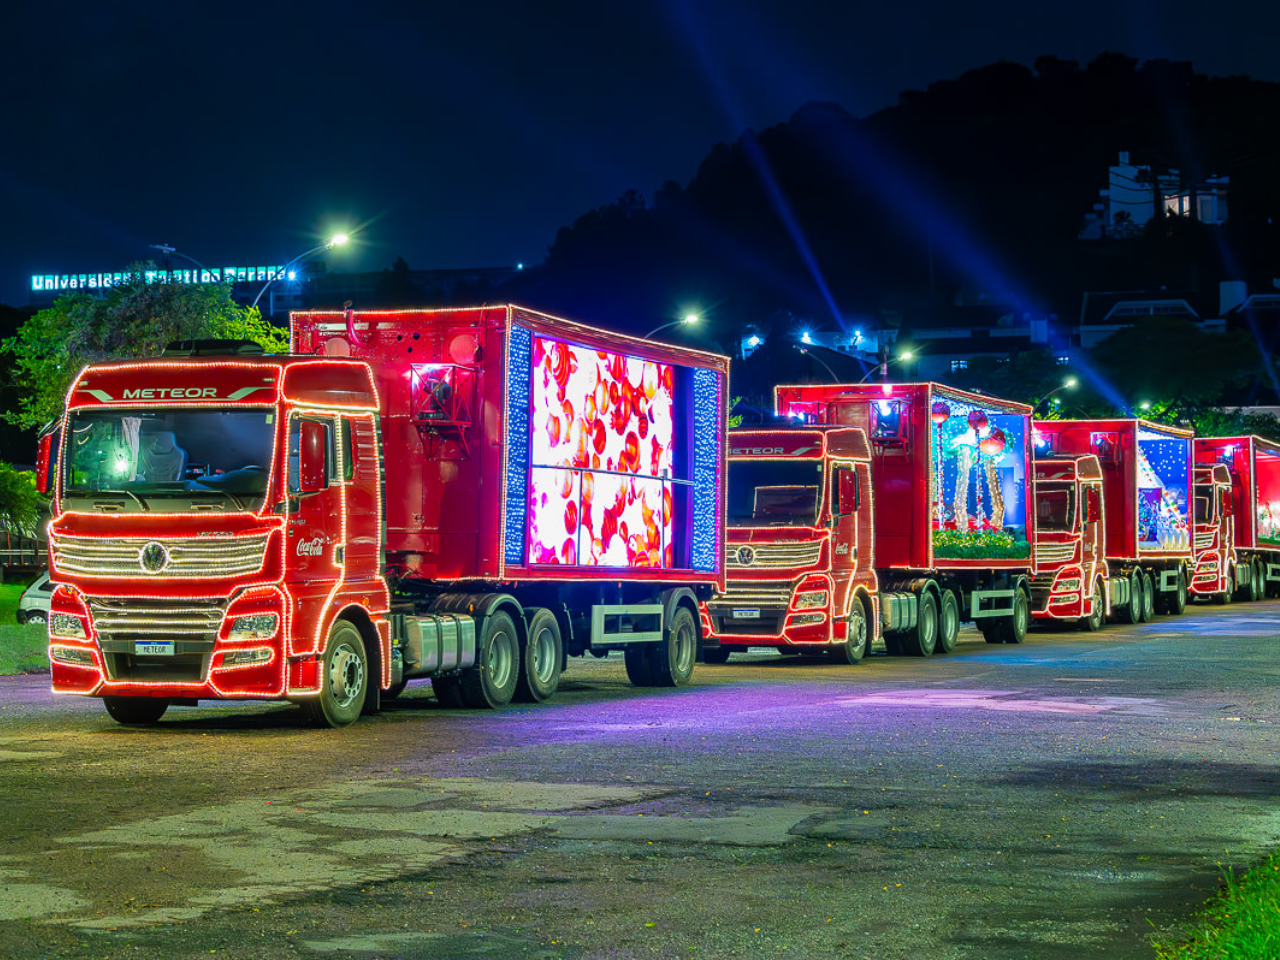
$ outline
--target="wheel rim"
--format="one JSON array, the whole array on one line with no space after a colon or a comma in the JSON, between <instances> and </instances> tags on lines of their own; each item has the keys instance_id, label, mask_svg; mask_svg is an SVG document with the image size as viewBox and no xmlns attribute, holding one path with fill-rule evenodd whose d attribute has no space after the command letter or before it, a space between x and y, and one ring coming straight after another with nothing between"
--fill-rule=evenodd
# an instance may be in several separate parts
<instances>
[{"instance_id":1,"label":"wheel rim","mask_svg":"<svg viewBox=\"0 0 1280 960\"><path fill-rule=\"evenodd\" d=\"M937 642L939 621L937 609L933 604L926 604L922 611L918 633L920 646L926 653L930 653L936 646Z\"/></svg>"},{"instance_id":2,"label":"wheel rim","mask_svg":"<svg viewBox=\"0 0 1280 960\"><path fill-rule=\"evenodd\" d=\"M509 680L514 666L514 658L511 651L510 637L504 629L494 633L490 642L485 662L485 668L492 685L499 689L505 687Z\"/></svg>"},{"instance_id":3,"label":"wheel rim","mask_svg":"<svg viewBox=\"0 0 1280 960\"><path fill-rule=\"evenodd\" d=\"M867 626L865 617L860 614L853 614L850 618L847 642L854 653L865 652L867 641Z\"/></svg>"},{"instance_id":4,"label":"wheel rim","mask_svg":"<svg viewBox=\"0 0 1280 960\"><path fill-rule=\"evenodd\" d=\"M672 653L673 665L678 673L682 674L691 670L695 649L693 629L688 623L682 620L673 632L672 643Z\"/></svg>"},{"instance_id":5,"label":"wheel rim","mask_svg":"<svg viewBox=\"0 0 1280 960\"><path fill-rule=\"evenodd\" d=\"M556 663L556 653L554 639L551 629L546 628L539 630L533 641L533 673L536 680L541 686L550 682L554 675Z\"/></svg>"},{"instance_id":6,"label":"wheel rim","mask_svg":"<svg viewBox=\"0 0 1280 960\"><path fill-rule=\"evenodd\" d=\"M1103 609L1104 602L1103 595L1100 584L1095 584L1092 599L1092 610L1090 618L1096 629L1101 626L1104 614Z\"/></svg>"},{"instance_id":7,"label":"wheel rim","mask_svg":"<svg viewBox=\"0 0 1280 960\"><path fill-rule=\"evenodd\" d=\"M363 659L349 643L343 642L335 649L330 662L329 683L335 705L339 708L349 707L363 688L365 670Z\"/></svg>"}]
</instances>

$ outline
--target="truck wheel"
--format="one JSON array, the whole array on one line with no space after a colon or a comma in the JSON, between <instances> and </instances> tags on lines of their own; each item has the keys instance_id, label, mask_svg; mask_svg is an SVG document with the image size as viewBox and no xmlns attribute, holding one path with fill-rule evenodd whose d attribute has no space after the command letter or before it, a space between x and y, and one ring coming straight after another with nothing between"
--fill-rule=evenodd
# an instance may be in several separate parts
<instances>
[{"instance_id":1,"label":"truck wheel","mask_svg":"<svg viewBox=\"0 0 1280 960\"><path fill-rule=\"evenodd\" d=\"M317 696L304 701L305 707L312 720L325 726L336 728L350 724L359 717L363 709L369 682L367 658L363 640L357 628L350 621L338 620L331 629L321 667L321 689Z\"/></svg>"},{"instance_id":2,"label":"truck wheel","mask_svg":"<svg viewBox=\"0 0 1280 960\"><path fill-rule=\"evenodd\" d=\"M1171 595L1169 613L1173 615L1182 615L1188 603L1188 588L1184 569L1179 568L1176 580L1176 588Z\"/></svg>"},{"instance_id":3,"label":"truck wheel","mask_svg":"<svg viewBox=\"0 0 1280 960\"><path fill-rule=\"evenodd\" d=\"M959 616L959 606L955 593L951 590L944 590L941 595L941 601L939 613L938 643L934 653L943 654L951 654L955 649L957 644L960 625Z\"/></svg>"},{"instance_id":4,"label":"truck wheel","mask_svg":"<svg viewBox=\"0 0 1280 960\"><path fill-rule=\"evenodd\" d=\"M1264 573L1262 563L1255 557L1250 563L1251 578L1250 582L1249 601L1254 602L1261 600L1263 596L1263 579Z\"/></svg>"},{"instance_id":5,"label":"truck wheel","mask_svg":"<svg viewBox=\"0 0 1280 960\"><path fill-rule=\"evenodd\" d=\"M855 598L852 602L846 629L846 642L831 647L831 656L842 664L855 665L861 662L867 652L869 643L869 634L866 613L861 601Z\"/></svg>"},{"instance_id":6,"label":"truck wheel","mask_svg":"<svg viewBox=\"0 0 1280 960\"><path fill-rule=\"evenodd\" d=\"M1005 621L1004 638L1004 643L1019 644L1025 640L1028 631L1030 618L1030 610L1029 599L1024 591L1018 590L1015 595L1012 615Z\"/></svg>"},{"instance_id":7,"label":"truck wheel","mask_svg":"<svg viewBox=\"0 0 1280 960\"><path fill-rule=\"evenodd\" d=\"M1143 576L1140 570L1135 568L1128 579L1130 596L1127 604L1118 608L1113 608L1118 622L1134 624L1140 622L1142 618L1144 599Z\"/></svg>"},{"instance_id":8,"label":"truck wheel","mask_svg":"<svg viewBox=\"0 0 1280 960\"><path fill-rule=\"evenodd\" d=\"M1235 572L1235 592L1232 600L1238 602L1249 602L1252 598L1252 588L1253 572L1252 567L1247 561L1245 563L1236 567ZM1247 573L1249 582L1242 584L1240 582L1240 572L1242 565Z\"/></svg>"},{"instance_id":9,"label":"truck wheel","mask_svg":"<svg viewBox=\"0 0 1280 960\"><path fill-rule=\"evenodd\" d=\"M460 678L462 699L465 706L474 709L498 709L508 704L515 692L519 670L520 651L517 631L511 615L504 610L500 609L485 617L482 636L477 651L476 664L463 672Z\"/></svg>"},{"instance_id":10,"label":"truck wheel","mask_svg":"<svg viewBox=\"0 0 1280 960\"><path fill-rule=\"evenodd\" d=\"M919 598L916 627L906 635L905 649L908 655L925 657L932 654L937 644L939 622L937 602L932 592L925 592Z\"/></svg>"},{"instance_id":11,"label":"truck wheel","mask_svg":"<svg viewBox=\"0 0 1280 960\"><path fill-rule=\"evenodd\" d=\"M546 608L526 608L527 625L526 630L527 640L521 645L518 678L513 699L519 702L542 702L554 695L558 687L563 661L563 644L558 622L554 614Z\"/></svg>"},{"instance_id":12,"label":"truck wheel","mask_svg":"<svg viewBox=\"0 0 1280 960\"><path fill-rule=\"evenodd\" d=\"M692 612L686 606L678 606L674 610L662 642L650 647L651 673L655 685L663 687L679 687L688 684L693 672L699 636L698 623Z\"/></svg>"},{"instance_id":13,"label":"truck wheel","mask_svg":"<svg viewBox=\"0 0 1280 960\"><path fill-rule=\"evenodd\" d=\"M1225 605L1231 603L1234 598L1236 590L1236 577L1234 569L1229 569L1227 575L1223 591L1212 595L1213 602L1218 605Z\"/></svg>"},{"instance_id":14,"label":"truck wheel","mask_svg":"<svg viewBox=\"0 0 1280 960\"><path fill-rule=\"evenodd\" d=\"M1105 617L1104 604L1104 595L1101 580L1095 578L1091 599L1091 607L1092 613L1078 620L1078 625L1081 630L1088 632L1097 632L1102 628ZM1132 601L1125 611L1126 618L1134 605ZM1130 619L1126 622L1135 622Z\"/></svg>"},{"instance_id":15,"label":"truck wheel","mask_svg":"<svg viewBox=\"0 0 1280 960\"><path fill-rule=\"evenodd\" d=\"M721 645L720 647L711 649L704 649L703 654L703 662L709 664L717 665L726 663L729 659L732 651L727 647Z\"/></svg>"},{"instance_id":16,"label":"truck wheel","mask_svg":"<svg viewBox=\"0 0 1280 960\"><path fill-rule=\"evenodd\" d=\"M627 676L632 685L639 687L647 687L655 685L653 677L651 660L649 656L648 645L633 644L624 648L624 660Z\"/></svg>"},{"instance_id":17,"label":"truck wheel","mask_svg":"<svg viewBox=\"0 0 1280 960\"><path fill-rule=\"evenodd\" d=\"M1148 623L1154 619L1155 611L1155 593L1153 580L1147 572L1139 570L1140 574L1142 595L1141 622Z\"/></svg>"},{"instance_id":18,"label":"truck wheel","mask_svg":"<svg viewBox=\"0 0 1280 960\"><path fill-rule=\"evenodd\" d=\"M126 726L154 724L163 716L169 705L169 700L160 698L136 697L107 696L103 699L106 712L117 722Z\"/></svg>"}]
</instances>

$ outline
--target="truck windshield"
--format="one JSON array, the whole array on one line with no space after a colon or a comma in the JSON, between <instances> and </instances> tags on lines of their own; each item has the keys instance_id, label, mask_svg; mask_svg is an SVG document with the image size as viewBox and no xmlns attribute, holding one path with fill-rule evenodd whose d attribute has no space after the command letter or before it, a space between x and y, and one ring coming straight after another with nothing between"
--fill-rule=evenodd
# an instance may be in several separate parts
<instances>
[{"instance_id":1,"label":"truck windshield","mask_svg":"<svg viewBox=\"0 0 1280 960\"><path fill-rule=\"evenodd\" d=\"M96 500L114 494L144 510L154 498L164 500L166 509L173 509L173 501L227 500L240 509L257 509L266 493L274 438L274 413L271 409L235 410L176 408L72 413L66 428L64 498L90 497Z\"/></svg>"},{"instance_id":2,"label":"truck windshield","mask_svg":"<svg viewBox=\"0 0 1280 960\"><path fill-rule=\"evenodd\" d=\"M728 519L731 524L798 525L813 525L817 523L819 496L822 479L822 463L811 460L734 460L728 463Z\"/></svg>"},{"instance_id":3,"label":"truck windshield","mask_svg":"<svg viewBox=\"0 0 1280 960\"><path fill-rule=\"evenodd\" d=\"M1040 530L1070 532L1075 528L1075 495L1074 488L1069 486L1055 487L1042 484L1036 495L1037 521Z\"/></svg>"}]
</instances>

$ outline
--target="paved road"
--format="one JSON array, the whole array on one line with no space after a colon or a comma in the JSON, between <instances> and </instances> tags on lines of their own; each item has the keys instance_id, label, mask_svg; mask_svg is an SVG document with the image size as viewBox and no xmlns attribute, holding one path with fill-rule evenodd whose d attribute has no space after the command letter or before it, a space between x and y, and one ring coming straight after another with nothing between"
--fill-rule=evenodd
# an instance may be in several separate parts
<instances>
[{"instance_id":1,"label":"paved road","mask_svg":"<svg viewBox=\"0 0 1280 960\"><path fill-rule=\"evenodd\" d=\"M554 702L492 714L439 709L425 687L382 715L341 731L309 729L291 706L241 705L175 710L154 730L118 728L95 701L49 696L44 678L0 678L0 957L477 958L771 957L1012 958L1151 957L1148 936L1177 923L1214 890L1222 865L1247 866L1279 844L1280 602L1190 609L1187 616L1093 634L1035 633L1024 646L989 646L967 629L956 655L924 661L877 656L855 668L761 655L698 669L691 689L643 692L627 685L618 660L574 661Z\"/></svg>"}]
</instances>

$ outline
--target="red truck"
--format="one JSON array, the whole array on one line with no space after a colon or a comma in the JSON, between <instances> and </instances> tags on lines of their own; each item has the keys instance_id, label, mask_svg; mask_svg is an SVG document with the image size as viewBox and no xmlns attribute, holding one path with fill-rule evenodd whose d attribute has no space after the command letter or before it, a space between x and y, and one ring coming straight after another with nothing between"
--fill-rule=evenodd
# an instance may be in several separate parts
<instances>
[{"instance_id":1,"label":"red truck","mask_svg":"<svg viewBox=\"0 0 1280 960\"><path fill-rule=\"evenodd\" d=\"M789 653L828 653L851 665L862 660L875 636L880 613L876 575L872 567L871 460L866 433L853 427L816 426L730 430L728 443L727 590L703 605L703 631L720 645L704 652L706 662L724 663L732 653L753 646L772 646Z\"/></svg>"},{"instance_id":2,"label":"red truck","mask_svg":"<svg viewBox=\"0 0 1280 960\"><path fill-rule=\"evenodd\" d=\"M304 313L292 316L292 355L264 356L199 341L165 358L91 365L72 384L55 454L50 437L41 442L42 485L56 487L50 539L51 576L61 584L51 602L50 653L53 691L102 697L111 716L125 724L155 722L169 705L224 698L296 701L320 723L338 727L376 710L411 679L430 678L437 698L451 706L500 707L513 698L539 702L555 693L566 656L623 650L628 677L638 685L677 686L687 682L702 644L698 604L724 585L724 452L727 358L605 332L514 306L428 311Z\"/></svg>"},{"instance_id":3,"label":"red truck","mask_svg":"<svg viewBox=\"0 0 1280 960\"><path fill-rule=\"evenodd\" d=\"M1196 568L1191 585L1192 592L1224 603L1232 599L1252 600L1280 596L1280 445L1257 436L1194 439Z\"/></svg>"},{"instance_id":4,"label":"red truck","mask_svg":"<svg viewBox=\"0 0 1280 960\"><path fill-rule=\"evenodd\" d=\"M1102 521L1107 574L1096 577L1090 589L1095 599L1102 592L1104 606L1130 622L1145 618L1148 592L1154 612L1179 615L1187 603L1193 552L1188 506L1192 483L1192 431L1137 419L1106 419L1098 420L1039 420L1034 425L1034 445L1038 458L1055 455L1096 456L1101 474Z\"/></svg>"},{"instance_id":5,"label":"red truck","mask_svg":"<svg viewBox=\"0 0 1280 960\"><path fill-rule=\"evenodd\" d=\"M888 652L923 656L953 650L961 621L976 623L988 642L1021 643L1029 627L1034 516L1028 509L1033 482L1030 437L1030 407L933 383L884 384L779 386L775 391L776 412L804 423L850 426L862 430L869 439L874 527L874 567L879 588L880 625Z\"/></svg>"},{"instance_id":6,"label":"red truck","mask_svg":"<svg viewBox=\"0 0 1280 960\"><path fill-rule=\"evenodd\" d=\"M1096 631L1103 626L1109 609L1119 621L1131 623L1150 621L1154 614L1152 580L1139 566L1128 571L1128 575L1112 576L1105 555L1106 516L1104 510L1102 467L1094 454L1066 454L1052 455L1037 453L1035 460L1035 512L1036 518L1035 573L1032 582L1032 612L1036 620L1077 623L1083 630Z\"/></svg>"}]
</instances>

